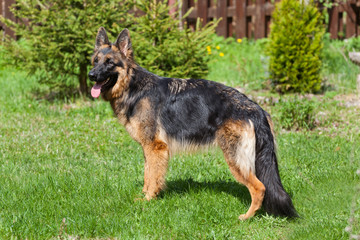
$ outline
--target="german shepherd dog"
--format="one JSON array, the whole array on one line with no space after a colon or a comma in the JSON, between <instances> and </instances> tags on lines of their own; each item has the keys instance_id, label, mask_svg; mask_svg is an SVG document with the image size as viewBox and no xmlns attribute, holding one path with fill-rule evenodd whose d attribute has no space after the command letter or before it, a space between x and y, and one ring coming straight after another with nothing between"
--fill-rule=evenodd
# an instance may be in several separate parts
<instances>
[{"instance_id":1,"label":"german shepherd dog","mask_svg":"<svg viewBox=\"0 0 360 240\"><path fill-rule=\"evenodd\" d=\"M143 191L147 200L154 199L165 186L165 176L170 156L179 151L189 151L203 146L216 145L220 147L231 172L237 181L247 187L251 196L251 205L246 214L239 215L239 219L244 220L252 217L259 208L263 205L266 212L276 216L294 217L298 216L290 197L284 189L279 176L275 145L273 126L270 116L258 105L243 94L232 88L219 83L201 79L181 79L160 77L139 66L134 60L129 31L125 29L121 32L114 43L110 42L104 28L102 26L98 31L95 44L95 50L92 60L93 67L89 73L90 80L96 82L91 91L92 97L97 98L101 95L104 100L109 101L114 112L121 124L123 124L133 139L139 143L142 147L145 159Z\"/></svg>"}]
</instances>

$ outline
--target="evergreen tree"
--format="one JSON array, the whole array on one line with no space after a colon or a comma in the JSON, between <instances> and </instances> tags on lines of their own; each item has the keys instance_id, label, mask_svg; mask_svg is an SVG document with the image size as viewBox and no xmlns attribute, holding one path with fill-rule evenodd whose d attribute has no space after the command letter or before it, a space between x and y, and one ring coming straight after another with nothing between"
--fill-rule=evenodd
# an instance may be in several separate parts
<instances>
[{"instance_id":1,"label":"evergreen tree","mask_svg":"<svg viewBox=\"0 0 360 240\"><path fill-rule=\"evenodd\" d=\"M273 21L271 27L270 40L268 50L270 57L269 71L274 89L282 93L287 92L316 92L320 90L321 86L320 70L321 66L320 52L321 52L323 45L322 41L324 30L320 14L312 2L306 4L305 1L291 0L283 0L275 6L276 8L273 13Z\"/></svg>"},{"instance_id":2,"label":"evergreen tree","mask_svg":"<svg viewBox=\"0 0 360 240\"><path fill-rule=\"evenodd\" d=\"M169 7L166 1L150 0L152 1L143 0L139 0L136 6L140 11L145 12L133 21L137 23L132 27L135 41L133 45L135 52L136 61L142 66L153 72L163 76L166 75L171 77L188 78L198 78L205 77L208 72L207 64L209 57L206 48L211 42L210 35L215 32L215 28L218 22L212 22L201 28L199 19L194 30L189 29L185 22L183 29L180 28L179 11L176 11L173 15L169 16ZM190 12L188 12L182 18L183 22Z\"/></svg>"}]
</instances>

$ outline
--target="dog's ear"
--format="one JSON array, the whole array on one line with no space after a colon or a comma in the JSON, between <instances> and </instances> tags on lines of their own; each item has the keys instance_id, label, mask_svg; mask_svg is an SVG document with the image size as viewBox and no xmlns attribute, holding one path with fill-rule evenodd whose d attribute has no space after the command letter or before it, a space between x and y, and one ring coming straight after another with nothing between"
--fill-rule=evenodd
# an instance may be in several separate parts
<instances>
[{"instance_id":1,"label":"dog's ear","mask_svg":"<svg viewBox=\"0 0 360 240\"><path fill-rule=\"evenodd\" d=\"M123 55L127 58L129 58L133 56L132 44L131 43L129 30L125 28L119 35L116 40L115 45Z\"/></svg>"},{"instance_id":2,"label":"dog's ear","mask_svg":"<svg viewBox=\"0 0 360 240\"><path fill-rule=\"evenodd\" d=\"M95 51L97 51L101 46L107 44L105 45L110 45L110 43L106 32L104 28L102 27L100 27L97 34L96 38L95 47Z\"/></svg>"}]
</instances>

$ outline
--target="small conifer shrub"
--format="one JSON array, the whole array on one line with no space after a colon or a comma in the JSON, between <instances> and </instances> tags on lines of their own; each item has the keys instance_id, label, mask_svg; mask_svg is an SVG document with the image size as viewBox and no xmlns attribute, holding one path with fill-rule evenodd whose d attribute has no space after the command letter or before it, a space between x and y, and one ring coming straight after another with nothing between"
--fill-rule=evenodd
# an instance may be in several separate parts
<instances>
[{"instance_id":1,"label":"small conifer shrub","mask_svg":"<svg viewBox=\"0 0 360 240\"><path fill-rule=\"evenodd\" d=\"M169 10L174 7L168 5L168 1L146 0L138 0L135 5L137 9L144 13L137 17L133 20L134 24L131 26L134 51L135 53L135 59L140 65L153 72L161 76L165 76L183 78L202 78L206 76L208 72L208 65L209 57L206 48L212 41L211 35L214 34L218 21L208 23L205 27L201 27L201 22L198 20L194 29L190 29L185 22L185 18L190 12L179 18L180 8L170 15ZM181 22L185 23L181 26Z\"/></svg>"},{"instance_id":2,"label":"small conifer shrub","mask_svg":"<svg viewBox=\"0 0 360 240\"><path fill-rule=\"evenodd\" d=\"M275 6L276 8L273 13L273 21L271 27L270 39L268 47L268 53L270 56L269 68L272 85L275 90L281 93L290 92L316 92L320 90L321 86L320 68L322 63L320 55L323 45L322 40L324 33L324 29L321 18L321 15L312 2L306 4L305 1L293 0L283 0Z\"/></svg>"}]
</instances>

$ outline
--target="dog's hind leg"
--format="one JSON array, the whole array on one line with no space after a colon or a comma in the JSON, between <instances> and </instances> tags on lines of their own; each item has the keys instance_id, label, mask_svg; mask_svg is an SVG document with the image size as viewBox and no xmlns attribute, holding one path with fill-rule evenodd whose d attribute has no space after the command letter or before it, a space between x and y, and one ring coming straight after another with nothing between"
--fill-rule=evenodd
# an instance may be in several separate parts
<instances>
[{"instance_id":1,"label":"dog's hind leg","mask_svg":"<svg viewBox=\"0 0 360 240\"><path fill-rule=\"evenodd\" d=\"M246 186L250 193L252 201L250 207L246 213L239 216L239 220L244 220L254 216L255 212L261 207L265 193L265 187L263 183L258 180L255 174L255 144L256 144L254 128L252 122L234 121L229 121L220 129L217 140L224 154L226 161L229 166L231 172L237 181Z\"/></svg>"},{"instance_id":2,"label":"dog's hind leg","mask_svg":"<svg viewBox=\"0 0 360 240\"><path fill-rule=\"evenodd\" d=\"M245 185L248 189L250 193L252 201L250 207L246 213L239 216L240 221L241 220L245 220L253 216L254 216L255 212L261 207L263 200L265 192L265 187L257 178L254 174L250 172L246 178L243 173L242 174L240 169L230 161L228 159L227 162L232 173L236 180Z\"/></svg>"},{"instance_id":3,"label":"dog's hind leg","mask_svg":"<svg viewBox=\"0 0 360 240\"><path fill-rule=\"evenodd\" d=\"M164 141L156 140L152 142L143 146L144 154L145 158L144 181L144 186L143 191L147 200L150 200L158 195L161 190L165 187L165 175L167 170L169 157L169 152L167 144Z\"/></svg>"}]
</instances>

